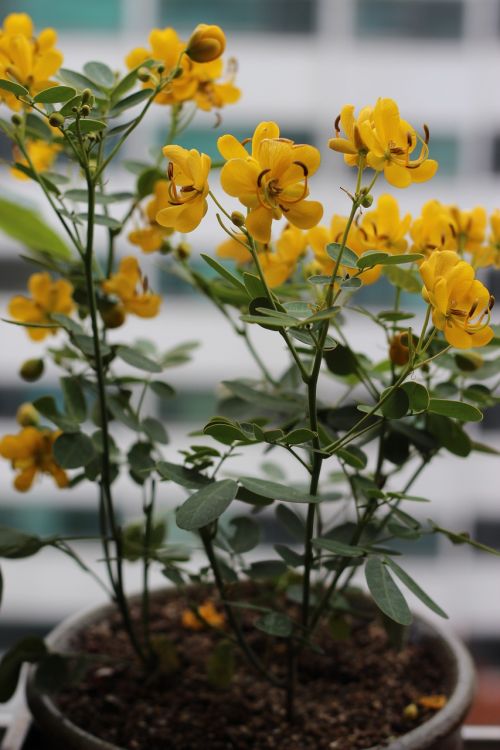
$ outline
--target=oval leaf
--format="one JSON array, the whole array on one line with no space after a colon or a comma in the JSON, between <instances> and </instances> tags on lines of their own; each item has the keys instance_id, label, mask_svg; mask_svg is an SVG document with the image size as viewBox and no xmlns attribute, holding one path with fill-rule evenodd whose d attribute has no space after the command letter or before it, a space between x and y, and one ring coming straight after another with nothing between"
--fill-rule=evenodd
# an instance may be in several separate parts
<instances>
[{"instance_id":1,"label":"oval leaf","mask_svg":"<svg viewBox=\"0 0 500 750\"><path fill-rule=\"evenodd\" d=\"M73 433L62 433L56 440L53 447L54 457L57 462L62 468L69 469L78 468L87 465L95 456L95 450L92 441L86 434L79 432Z\"/></svg>"},{"instance_id":2,"label":"oval leaf","mask_svg":"<svg viewBox=\"0 0 500 750\"><path fill-rule=\"evenodd\" d=\"M375 602L382 612L395 622L406 626L411 624L412 620L412 616L405 599L397 586L394 582L385 565L379 558L370 558L365 565L365 575L368 587Z\"/></svg>"},{"instance_id":3,"label":"oval leaf","mask_svg":"<svg viewBox=\"0 0 500 750\"><path fill-rule=\"evenodd\" d=\"M154 373L158 373L162 371L162 367L156 362L150 359L135 349L125 346L118 346L116 350L116 355L121 359L132 367Z\"/></svg>"},{"instance_id":4,"label":"oval leaf","mask_svg":"<svg viewBox=\"0 0 500 750\"><path fill-rule=\"evenodd\" d=\"M6 79L0 79L0 89L5 90L17 96L25 96L29 94L28 90L23 86L13 81Z\"/></svg>"},{"instance_id":5,"label":"oval leaf","mask_svg":"<svg viewBox=\"0 0 500 750\"><path fill-rule=\"evenodd\" d=\"M176 518L179 528L189 531L199 530L216 520L227 508L235 497L239 486L234 480L227 479L214 482L195 493L178 509Z\"/></svg>"},{"instance_id":6,"label":"oval leaf","mask_svg":"<svg viewBox=\"0 0 500 750\"><path fill-rule=\"evenodd\" d=\"M318 496L310 495L304 491L274 482L250 477L243 477L238 480L244 488L270 499L280 500L297 503L319 503L322 499Z\"/></svg>"},{"instance_id":7,"label":"oval leaf","mask_svg":"<svg viewBox=\"0 0 500 750\"><path fill-rule=\"evenodd\" d=\"M34 97L34 101L38 103L60 103L65 102L76 96L76 90L71 87L62 85L48 88L40 92Z\"/></svg>"},{"instance_id":8,"label":"oval leaf","mask_svg":"<svg viewBox=\"0 0 500 750\"><path fill-rule=\"evenodd\" d=\"M483 415L480 410L473 406L463 402L431 398L429 402L428 411L433 413L452 418L465 422L482 421Z\"/></svg>"},{"instance_id":9,"label":"oval leaf","mask_svg":"<svg viewBox=\"0 0 500 750\"><path fill-rule=\"evenodd\" d=\"M357 268L358 257L355 252L347 247L342 248L341 243L330 243L325 247L330 258L336 262L340 255L341 260L340 262L342 266L350 268Z\"/></svg>"}]
</instances>

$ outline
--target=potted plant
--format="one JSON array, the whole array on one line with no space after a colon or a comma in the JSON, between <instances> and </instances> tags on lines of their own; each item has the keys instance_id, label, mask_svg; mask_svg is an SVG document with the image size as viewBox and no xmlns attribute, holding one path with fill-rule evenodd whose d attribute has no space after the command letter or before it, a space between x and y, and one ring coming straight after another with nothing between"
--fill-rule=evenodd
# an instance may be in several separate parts
<instances>
[{"instance_id":1,"label":"potted plant","mask_svg":"<svg viewBox=\"0 0 500 750\"><path fill-rule=\"evenodd\" d=\"M11 696L23 662L35 664L27 684L30 707L55 748L341 748L345 750L379 747L445 750L460 747L457 730L471 700L473 678L467 655L456 641L411 613L401 588L408 590L437 615L447 616L397 560L401 544L433 533L495 553L462 533L428 521L417 510L426 499L412 495L412 485L435 456L447 451L473 460L474 451L496 452L471 438L463 427L498 400L488 378L498 373L497 360L488 356L500 342L490 321L493 299L475 272L499 262L498 215L492 216L492 233L486 242L486 214L480 209L468 212L433 201L425 205L420 218L402 217L393 194L383 192L374 203L373 189L385 180L395 190L431 179L438 165L429 155L429 129L421 134L401 118L396 102L382 97L356 114L353 106L343 106L329 144L355 170L355 186L344 190L350 211L322 225L323 206L308 196L321 159L318 149L286 139L275 122L262 122L243 144L227 133L218 139L224 200L211 190L213 165L208 155L174 144L197 110L210 110L238 100L233 77L220 81L225 39L220 27L200 24L186 44L170 29L152 31L148 47L132 51L124 77L100 62L89 62L81 73L64 69L52 29L36 36L26 14L6 18L0 38L0 94L14 114L0 125L13 144L15 176L36 181L61 225L64 241L33 212L11 202L0 226L25 243L39 268L29 281L30 295L12 299L8 317L36 342L61 334L44 355L61 370L62 402L46 396L19 409L20 433L2 438L0 453L16 469L15 489L28 491L39 473L51 475L60 488L90 481L96 485L103 565L96 581L109 592L111 604L61 626L46 641L27 637L13 647L0 663L0 698ZM155 317L161 304L134 255L116 259L116 243L132 221L136 225L127 238L144 252L163 252L171 270L211 300L253 355L260 377L225 381L218 410L178 461L165 460L160 451L167 438L163 422L142 412L147 392L170 399L173 391L160 373L189 357L189 346L163 353L161 341L129 343L121 330L127 316ZM166 107L170 120L165 146L152 162L127 164L138 177L131 192L112 192L110 171L129 135L156 104ZM202 223L210 202L227 237L217 254L237 264L229 268L207 253L202 256L210 275L201 271L178 236L190 233ZM0 556L21 559L51 545L85 568L70 538L36 536L0 528ZM128 469L143 504L140 521L124 527L119 520L115 478ZM191 534L192 545L168 542L162 514L174 484L189 495L177 508L176 526ZM276 375L252 338L257 326L283 350L284 371ZM350 327L357 316L385 348L379 362L361 351ZM393 305L378 313L356 301L365 286L384 283ZM263 521L272 514L284 540L256 556ZM143 588L135 597L127 592L123 574L128 561L143 566ZM287 480L278 464L253 465L259 452L285 456L297 471ZM168 591L150 592L149 572L157 564L172 585ZM32 381L43 375L42 357L23 363L21 376ZM233 474L230 460L248 452L247 470ZM96 226L107 231L107 252L97 253ZM189 562L191 548L205 551L201 567ZM423 299L422 317L411 300Z\"/></svg>"}]
</instances>

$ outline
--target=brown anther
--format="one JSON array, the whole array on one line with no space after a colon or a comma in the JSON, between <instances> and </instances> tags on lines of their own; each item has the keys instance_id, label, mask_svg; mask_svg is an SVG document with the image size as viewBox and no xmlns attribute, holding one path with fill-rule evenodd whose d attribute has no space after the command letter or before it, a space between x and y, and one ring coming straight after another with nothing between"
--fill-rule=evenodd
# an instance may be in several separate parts
<instances>
[{"instance_id":1,"label":"brown anther","mask_svg":"<svg viewBox=\"0 0 500 750\"><path fill-rule=\"evenodd\" d=\"M365 149L365 146L361 137L358 126L354 124L353 133L353 137L354 143L358 151Z\"/></svg>"},{"instance_id":2,"label":"brown anther","mask_svg":"<svg viewBox=\"0 0 500 750\"><path fill-rule=\"evenodd\" d=\"M389 149L391 153L397 155L403 155L406 153L405 150L400 147L393 147Z\"/></svg>"},{"instance_id":3,"label":"brown anther","mask_svg":"<svg viewBox=\"0 0 500 750\"><path fill-rule=\"evenodd\" d=\"M408 147L411 147L413 143L413 138L411 132L408 132L407 135L407 143Z\"/></svg>"},{"instance_id":4,"label":"brown anther","mask_svg":"<svg viewBox=\"0 0 500 750\"><path fill-rule=\"evenodd\" d=\"M488 306L488 310L491 311L494 306L495 302L495 297L492 295L490 295Z\"/></svg>"},{"instance_id":5,"label":"brown anther","mask_svg":"<svg viewBox=\"0 0 500 750\"><path fill-rule=\"evenodd\" d=\"M148 292L149 288L149 281L147 276L144 276L142 280L143 292L146 293Z\"/></svg>"},{"instance_id":6,"label":"brown anther","mask_svg":"<svg viewBox=\"0 0 500 750\"><path fill-rule=\"evenodd\" d=\"M281 204L278 204L280 209L285 213L285 214L289 212L290 209L285 207Z\"/></svg>"},{"instance_id":7,"label":"brown anther","mask_svg":"<svg viewBox=\"0 0 500 750\"><path fill-rule=\"evenodd\" d=\"M428 144L430 139L430 131L428 125L424 123L423 126L424 133L425 137L425 143Z\"/></svg>"},{"instance_id":8,"label":"brown anther","mask_svg":"<svg viewBox=\"0 0 500 750\"><path fill-rule=\"evenodd\" d=\"M451 222L449 225L452 235L454 239L457 237L457 233L455 227Z\"/></svg>"},{"instance_id":9,"label":"brown anther","mask_svg":"<svg viewBox=\"0 0 500 750\"><path fill-rule=\"evenodd\" d=\"M269 168L267 168L260 173L257 180L257 186L260 188L262 185L262 180L265 175L271 171L271 169Z\"/></svg>"},{"instance_id":10,"label":"brown anther","mask_svg":"<svg viewBox=\"0 0 500 750\"><path fill-rule=\"evenodd\" d=\"M169 180L172 180L174 175L174 166L172 162L169 162L168 165L167 171L167 175Z\"/></svg>"},{"instance_id":11,"label":"brown anther","mask_svg":"<svg viewBox=\"0 0 500 750\"><path fill-rule=\"evenodd\" d=\"M252 141L252 139L253 138L250 137L246 138L241 141L241 145L244 146Z\"/></svg>"},{"instance_id":12,"label":"brown anther","mask_svg":"<svg viewBox=\"0 0 500 750\"><path fill-rule=\"evenodd\" d=\"M309 173L309 171L307 167L303 162L299 161L294 161L293 164L294 164L301 167L304 173L304 177L307 177Z\"/></svg>"},{"instance_id":13,"label":"brown anther","mask_svg":"<svg viewBox=\"0 0 500 750\"><path fill-rule=\"evenodd\" d=\"M472 318L478 306L478 300L476 300L471 307L469 311L468 318Z\"/></svg>"},{"instance_id":14,"label":"brown anther","mask_svg":"<svg viewBox=\"0 0 500 750\"><path fill-rule=\"evenodd\" d=\"M339 114L335 120L334 125L334 127L337 137L340 135L340 125L341 115Z\"/></svg>"},{"instance_id":15,"label":"brown anther","mask_svg":"<svg viewBox=\"0 0 500 750\"><path fill-rule=\"evenodd\" d=\"M181 192L192 192L196 190L196 188L192 185L187 185L189 186L184 186L181 188Z\"/></svg>"}]
</instances>

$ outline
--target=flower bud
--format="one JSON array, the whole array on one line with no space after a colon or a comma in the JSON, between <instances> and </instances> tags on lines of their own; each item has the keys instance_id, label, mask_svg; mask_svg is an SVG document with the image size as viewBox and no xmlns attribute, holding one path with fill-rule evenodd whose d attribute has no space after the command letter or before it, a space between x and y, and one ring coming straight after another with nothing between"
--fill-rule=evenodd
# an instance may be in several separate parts
<instances>
[{"instance_id":1,"label":"flower bud","mask_svg":"<svg viewBox=\"0 0 500 750\"><path fill-rule=\"evenodd\" d=\"M231 219L232 223L241 228L245 225L245 218L243 214L239 211L234 210L231 214Z\"/></svg>"},{"instance_id":2,"label":"flower bud","mask_svg":"<svg viewBox=\"0 0 500 750\"><path fill-rule=\"evenodd\" d=\"M87 117L91 113L91 109L89 105L87 104L83 104L80 109L80 112L83 117Z\"/></svg>"},{"instance_id":3,"label":"flower bud","mask_svg":"<svg viewBox=\"0 0 500 750\"><path fill-rule=\"evenodd\" d=\"M39 413L33 405L32 403L27 402L20 405L17 411L16 415L16 419L19 425L23 427L34 426L38 426L40 421L40 417Z\"/></svg>"},{"instance_id":4,"label":"flower bud","mask_svg":"<svg viewBox=\"0 0 500 750\"><path fill-rule=\"evenodd\" d=\"M124 322L126 317L125 313L121 305L114 305L102 311L101 312L101 316L106 328L111 329L117 328L121 326Z\"/></svg>"},{"instance_id":5,"label":"flower bud","mask_svg":"<svg viewBox=\"0 0 500 750\"><path fill-rule=\"evenodd\" d=\"M194 62L207 63L217 59L224 53L226 42L224 33L220 27L216 25L199 24L195 29L190 38L187 46L186 53Z\"/></svg>"},{"instance_id":6,"label":"flower bud","mask_svg":"<svg viewBox=\"0 0 500 750\"><path fill-rule=\"evenodd\" d=\"M34 358L25 361L22 365L19 371L21 378L28 382L33 382L39 379L43 373L44 369L44 363L42 359L38 358Z\"/></svg>"},{"instance_id":7,"label":"flower bud","mask_svg":"<svg viewBox=\"0 0 500 750\"><path fill-rule=\"evenodd\" d=\"M409 360L408 333L402 333L401 334L397 334L390 340L389 357L393 363L400 366L407 364Z\"/></svg>"},{"instance_id":8,"label":"flower bud","mask_svg":"<svg viewBox=\"0 0 500 750\"><path fill-rule=\"evenodd\" d=\"M11 122L17 127L21 125L22 123L22 119L18 114L14 114L11 118Z\"/></svg>"},{"instance_id":9,"label":"flower bud","mask_svg":"<svg viewBox=\"0 0 500 750\"><path fill-rule=\"evenodd\" d=\"M151 73L148 68L144 67L140 67L137 73L137 75L138 79L142 82L149 82L151 79Z\"/></svg>"},{"instance_id":10,"label":"flower bud","mask_svg":"<svg viewBox=\"0 0 500 750\"><path fill-rule=\"evenodd\" d=\"M373 203L373 196L370 194L366 194L363 198L361 202L361 206L365 208L369 208Z\"/></svg>"},{"instance_id":11,"label":"flower bud","mask_svg":"<svg viewBox=\"0 0 500 750\"><path fill-rule=\"evenodd\" d=\"M54 113L49 116L49 124L53 127L60 127L64 124L64 120L65 120L64 116L57 112Z\"/></svg>"},{"instance_id":12,"label":"flower bud","mask_svg":"<svg viewBox=\"0 0 500 750\"><path fill-rule=\"evenodd\" d=\"M185 260L189 257L191 253L191 249L190 245L182 241L176 248L175 253L179 260Z\"/></svg>"},{"instance_id":13,"label":"flower bud","mask_svg":"<svg viewBox=\"0 0 500 750\"><path fill-rule=\"evenodd\" d=\"M93 97L92 92L89 88L85 88L82 92L82 104L90 104L92 100Z\"/></svg>"}]
</instances>

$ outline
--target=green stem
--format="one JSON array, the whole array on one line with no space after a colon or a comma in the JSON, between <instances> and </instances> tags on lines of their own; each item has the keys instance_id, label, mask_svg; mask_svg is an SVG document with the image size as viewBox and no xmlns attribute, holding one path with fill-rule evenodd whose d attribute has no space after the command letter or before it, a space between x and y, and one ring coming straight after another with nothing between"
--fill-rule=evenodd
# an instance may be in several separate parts
<instances>
[{"instance_id":1,"label":"green stem","mask_svg":"<svg viewBox=\"0 0 500 750\"><path fill-rule=\"evenodd\" d=\"M153 519L156 489L156 483L152 479L151 492L151 498L149 502L145 502L143 509L145 520L143 558L143 581L141 605L141 612L143 631L143 636L151 663L154 662L155 656L151 642L150 619L150 599L149 584L150 552L153 524Z\"/></svg>"}]
</instances>

